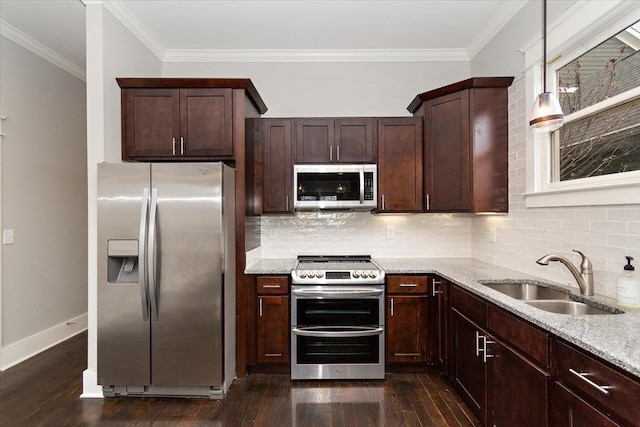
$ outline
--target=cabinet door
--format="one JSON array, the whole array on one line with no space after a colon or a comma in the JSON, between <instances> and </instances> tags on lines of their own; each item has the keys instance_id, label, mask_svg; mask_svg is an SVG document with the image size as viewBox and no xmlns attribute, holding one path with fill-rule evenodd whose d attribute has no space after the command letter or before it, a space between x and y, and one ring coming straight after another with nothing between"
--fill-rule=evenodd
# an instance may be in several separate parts
<instances>
[{"instance_id":1,"label":"cabinet door","mask_svg":"<svg viewBox=\"0 0 640 427\"><path fill-rule=\"evenodd\" d=\"M488 414L489 420L487 424L498 427L521 426L543 427L548 425L548 410L551 376L508 347L493 339L489 338L487 346L488 363Z\"/></svg>"},{"instance_id":2,"label":"cabinet door","mask_svg":"<svg viewBox=\"0 0 640 427\"><path fill-rule=\"evenodd\" d=\"M289 296L259 296L258 319L258 350L257 359L258 363L283 363L289 361L289 337L290 333L289 320Z\"/></svg>"},{"instance_id":3,"label":"cabinet door","mask_svg":"<svg viewBox=\"0 0 640 427\"><path fill-rule=\"evenodd\" d=\"M295 137L295 163L325 163L332 162L335 155L333 146L334 142L334 121L331 119L295 119L296 130Z\"/></svg>"},{"instance_id":4,"label":"cabinet door","mask_svg":"<svg viewBox=\"0 0 640 427\"><path fill-rule=\"evenodd\" d=\"M403 362L427 362L427 296L392 296L387 298L388 306L386 330L387 363Z\"/></svg>"},{"instance_id":5,"label":"cabinet door","mask_svg":"<svg viewBox=\"0 0 640 427\"><path fill-rule=\"evenodd\" d=\"M293 166L292 161L291 138L291 121L286 119L264 119L262 125L262 163L263 213L293 213L292 187L293 183L292 172Z\"/></svg>"},{"instance_id":6,"label":"cabinet door","mask_svg":"<svg viewBox=\"0 0 640 427\"><path fill-rule=\"evenodd\" d=\"M180 89L180 155L188 157L233 157L232 118L232 89Z\"/></svg>"},{"instance_id":7,"label":"cabinet door","mask_svg":"<svg viewBox=\"0 0 640 427\"><path fill-rule=\"evenodd\" d=\"M585 426L596 427L617 427L621 426L612 420L560 383L555 383L552 392L550 416L551 416L550 425L556 427L581 427Z\"/></svg>"},{"instance_id":8,"label":"cabinet door","mask_svg":"<svg viewBox=\"0 0 640 427\"><path fill-rule=\"evenodd\" d=\"M335 119L335 154L334 161L341 163L375 163L376 159L376 144L374 144L374 119L368 118L345 118L345 119Z\"/></svg>"},{"instance_id":9,"label":"cabinet door","mask_svg":"<svg viewBox=\"0 0 640 427\"><path fill-rule=\"evenodd\" d=\"M447 330L448 308L447 300L448 296L448 289L447 282L439 278L433 278L429 292L429 297L431 301L428 313L429 319L428 326L429 348L429 361L437 366L441 372L447 372L448 357L447 346Z\"/></svg>"},{"instance_id":10,"label":"cabinet door","mask_svg":"<svg viewBox=\"0 0 640 427\"><path fill-rule=\"evenodd\" d=\"M171 157L177 153L177 145L179 141L175 141L179 134L179 91L175 89L123 89L121 98L122 120L122 156L124 160Z\"/></svg>"},{"instance_id":11,"label":"cabinet door","mask_svg":"<svg viewBox=\"0 0 640 427\"><path fill-rule=\"evenodd\" d=\"M486 387L487 381L486 366L479 351L479 335L484 335L483 331L476 325L456 310L451 310L451 355L450 378L455 388L474 414L486 425Z\"/></svg>"},{"instance_id":12,"label":"cabinet door","mask_svg":"<svg viewBox=\"0 0 640 427\"><path fill-rule=\"evenodd\" d=\"M469 114L469 92L465 90L428 101L423 107L424 115L425 148L424 157L424 182L429 211L470 211L472 207L471 198L471 148Z\"/></svg>"},{"instance_id":13,"label":"cabinet door","mask_svg":"<svg viewBox=\"0 0 640 427\"><path fill-rule=\"evenodd\" d=\"M418 118L387 118L378 120L378 163L379 197L378 204L381 212L419 212L423 210L422 143L422 120Z\"/></svg>"}]
</instances>

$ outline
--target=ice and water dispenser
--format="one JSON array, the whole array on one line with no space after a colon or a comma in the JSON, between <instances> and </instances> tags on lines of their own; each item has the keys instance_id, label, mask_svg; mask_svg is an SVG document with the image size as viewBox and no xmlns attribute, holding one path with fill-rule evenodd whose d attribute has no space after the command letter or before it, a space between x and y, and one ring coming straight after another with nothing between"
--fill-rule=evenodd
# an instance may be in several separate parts
<instances>
[{"instance_id":1,"label":"ice and water dispenser","mask_svg":"<svg viewBox=\"0 0 640 427\"><path fill-rule=\"evenodd\" d=\"M108 284L130 284L139 282L139 263L138 240L108 240L108 247L107 251L108 261Z\"/></svg>"}]
</instances>

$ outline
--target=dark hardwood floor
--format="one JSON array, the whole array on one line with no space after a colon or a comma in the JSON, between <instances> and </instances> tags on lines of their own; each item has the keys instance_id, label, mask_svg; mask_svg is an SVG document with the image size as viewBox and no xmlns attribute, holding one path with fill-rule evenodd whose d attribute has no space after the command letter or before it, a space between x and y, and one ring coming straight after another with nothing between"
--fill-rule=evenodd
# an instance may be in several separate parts
<instances>
[{"instance_id":1,"label":"dark hardwood floor","mask_svg":"<svg viewBox=\"0 0 640 427\"><path fill-rule=\"evenodd\" d=\"M140 398L79 399L82 389L82 373L86 366L87 333L83 333L0 374L0 426L152 426L156 427L175 426L322 426L480 426L479 422L464 405L442 377L436 373L387 374L385 381L290 381L288 375L252 375L234 382L227 396L221 401L202 399Z\"/></svg>"}]
</instances>

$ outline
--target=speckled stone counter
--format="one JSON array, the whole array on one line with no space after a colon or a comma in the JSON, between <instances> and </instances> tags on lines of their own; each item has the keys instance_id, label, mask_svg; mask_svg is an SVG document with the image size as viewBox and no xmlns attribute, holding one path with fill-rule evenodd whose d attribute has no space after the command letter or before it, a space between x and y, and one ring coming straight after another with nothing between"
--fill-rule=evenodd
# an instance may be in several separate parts
<instances>
[{"instance_id":1,"label":"speckled stone counter","mask_svg":"<svg viewBox=\"0 0 640 427\"><path fill-rule=\"evenodd\" d=\"M550 284L558 288L568 289L580 299L594 301L616 307L615 300L603 297L584 297L577 295L578 290L564 285L474 259L406 259L376 258L375 261L385 270L386 274L436 274L462 287L552 333L635 375L640 377L640 310L627 310L622 314L600 315L570 315L550 313L530 306L523 302L509 297L499 292L482 285L481 281L496 281L512 279L533 281ZM246 268L245 274L289 274L296 259L262 259Z\"/></svg>"}]
</instances>

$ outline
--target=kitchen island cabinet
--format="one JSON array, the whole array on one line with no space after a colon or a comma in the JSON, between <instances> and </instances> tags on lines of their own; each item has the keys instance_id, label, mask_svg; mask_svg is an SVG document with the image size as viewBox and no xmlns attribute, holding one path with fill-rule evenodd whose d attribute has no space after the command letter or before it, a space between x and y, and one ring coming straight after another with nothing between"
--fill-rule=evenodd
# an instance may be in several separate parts
<instances>
[{"instance_id":1,"label":"kitchen island cabinet","mask_svg":"<svg viewBox=\"0 0 640 427\"><path fill-rule=\"evenodd\" d=\"M491 78L473 78L417 95L408 108L410 112L424 120L424 192L426 212L508 212L508 89L513 80L512 76Z\"/></svg>"}]
</instances>

